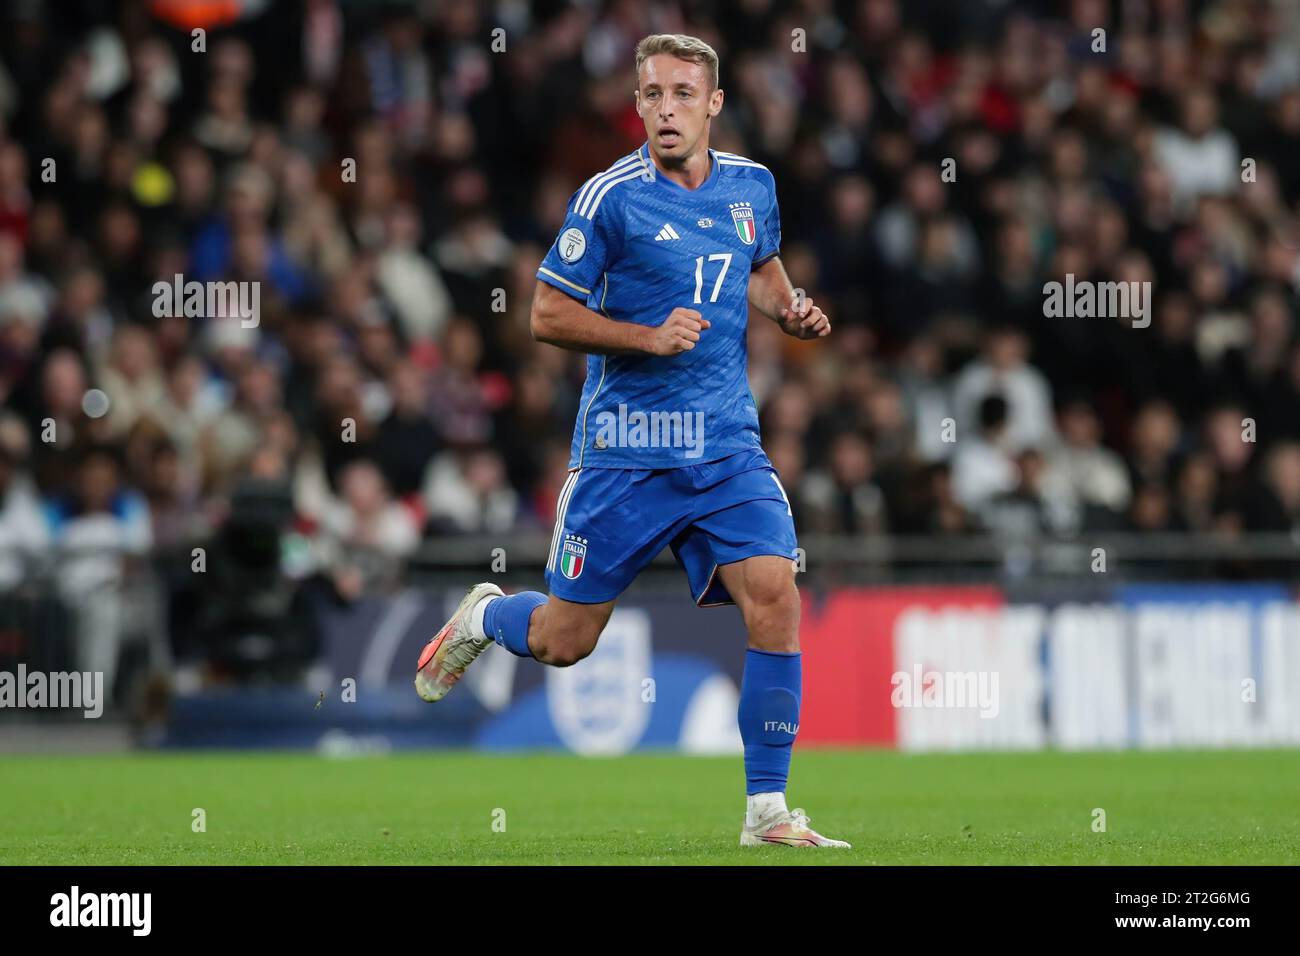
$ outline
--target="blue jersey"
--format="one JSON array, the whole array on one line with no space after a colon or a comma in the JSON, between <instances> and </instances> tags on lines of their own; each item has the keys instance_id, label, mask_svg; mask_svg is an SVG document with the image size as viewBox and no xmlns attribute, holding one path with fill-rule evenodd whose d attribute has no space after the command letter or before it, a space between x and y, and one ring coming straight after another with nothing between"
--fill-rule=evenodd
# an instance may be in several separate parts
<instances>
[{"instance_id":1,"label":"blue jersey","mask_svg":"<svg viewBox=\"0 0 1300 956\"><path fill-rule=\"evenodd\" d=\"M773 177L768 168L738 155L709 150L711 166L707 180L690 191L659 173L645 145L586 182L572 197L560 235L539 267L538 278L614 320L660 326L675 307L693 308L710 322L694 349L671 356L625 355L590 356L572 444L570 468L665 469L709 462L759 446L758 414L747 376L748 287L751 270L779 254L780 226Z\"/></svg>"}]
</instances>

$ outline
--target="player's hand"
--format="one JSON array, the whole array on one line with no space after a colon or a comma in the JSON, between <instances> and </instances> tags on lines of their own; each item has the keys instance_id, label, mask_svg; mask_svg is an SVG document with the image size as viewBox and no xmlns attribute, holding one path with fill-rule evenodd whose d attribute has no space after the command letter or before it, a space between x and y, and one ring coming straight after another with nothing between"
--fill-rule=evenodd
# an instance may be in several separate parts
<instances>
[{"instance_id":1,"label":"player's hand","mask_svg":"<svg viewBox=\"0 0 1300 956\"><path fill-rule=\"evenodd\" d=\"M779 315L779 323L786 334L805 340L828 336L832 330L829 319L810 297L797 298L787 307L783 307Z\"/></svg>"},{"instance_id":2,"label":"player's hand","mask_svg":"<svg viewBox=\"0 0 1300 956\"><path fill-rule=\"evenodd\" d=\"M661 325L653 329L648 346L650 354L662 356L670 356L693 349L700 338L701 331L710 327L710 323L696 310L679 307L673 310Z\"/></svg>"}]
</instances>

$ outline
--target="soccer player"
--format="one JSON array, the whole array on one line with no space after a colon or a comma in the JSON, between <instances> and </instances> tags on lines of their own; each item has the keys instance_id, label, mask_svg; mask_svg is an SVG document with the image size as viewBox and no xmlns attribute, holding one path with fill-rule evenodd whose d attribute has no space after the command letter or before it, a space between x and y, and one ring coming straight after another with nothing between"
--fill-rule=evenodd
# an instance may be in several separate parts
<instances>
[{"instance_id":1,"label":"soccer player","mask_svg":"<svg viewBox=\"0 0 1300 956\"><path fill-rule=\"evenodd\" d=\"M747 381L746 328L751 305L797 339L828 336L830 321L810 299L795 293L779 258L780 224L772 173L758 162L709 148L710 124L724 106L715 50L696 37L655 34L637 45L635 102L648 142L586 182L571 199L560 235L540 265L531 316L532 335L540 341L588 354L587 375L574 433L568 479L561 489L546 574L550 595L527 591L507 596L493 583L476 584L420 655L415 685L424 700L439 701L493 640L512 653L554 666L571 666L592 652L619 596L666 544L684 569L698 607L738 604L749 635L738 712L747 784L747 809L739 843L746 846L848 847L814 832L804 811L787 809L785 793L801 698L800 603L794 577L795 532L785 489L760 445L757 407Z\"/></svg>"}]
</instances>

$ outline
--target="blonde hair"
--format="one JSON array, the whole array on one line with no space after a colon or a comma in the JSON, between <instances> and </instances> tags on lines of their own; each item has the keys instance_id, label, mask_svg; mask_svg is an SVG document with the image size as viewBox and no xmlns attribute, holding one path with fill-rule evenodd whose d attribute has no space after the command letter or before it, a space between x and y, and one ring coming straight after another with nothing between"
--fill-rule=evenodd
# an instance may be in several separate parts
<instances>
[{"instance_id":1,"label":"blonde hair","mask_svg":"<svg viewBox=\"0 0 1300 956\"><path fill-rule=\"evenodd\" d=\"M638 45L636 51L636 71L639 80L640 71L646 59L654 55L665 54L704 66L711 83L710 89L717 89L719 85L719 58L715 50L708 44L699 38L680 34L658 34L645 37Z\"/></svg>"}]
</instances>

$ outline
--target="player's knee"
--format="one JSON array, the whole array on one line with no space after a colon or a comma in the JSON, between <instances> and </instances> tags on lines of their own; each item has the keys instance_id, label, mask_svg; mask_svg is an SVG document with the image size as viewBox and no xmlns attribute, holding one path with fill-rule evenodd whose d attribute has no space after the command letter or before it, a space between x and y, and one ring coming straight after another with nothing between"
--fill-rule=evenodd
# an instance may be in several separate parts
<instances>
[{"instance_id":1,"label":"player's knee","mask_svg":"<svg viewBox=\"0 0 1300 956\"><path fill-rule=\"evenodd\" d=\"M556 640L544 640L539 647L534 649L534 655L540 661L551 666L562 667L571 666L586 658L594 649L595 641L588 642L571 638L563 638Z\"/></svg>"},{"instance_id":2,"label":"player's knee","mask_svg":"<svg viewBox=\"0 0 1300 956\"><path fill-rule=\"evenodd\" d=\"M590 655L595 647L608 616L588 613L573 613L571 608L558 608L553 611L548 606L536 632L530 635L530 644L535 658L541 662L553 666L563 667L572 666Z\"/></svg>"},{"instance_id":3,"label":"player's knee","mask_svg":"<svg viewBox=\"0 0 1300 956\"><path fill-rule=\"evenodd\" d=\"M799 596L792 575L781 573L769 573L755 576L747 585L749 603L758 610L767 614L784 615L797 614L799 607Z\"/></svg>"},{"instance_id":4,"label":"player's knee","mask_svg":"<svg viewBox=\"0 0 1300 956\"><path fill-rule=\"evenodd\" d=\"M570 647L562 647L553 653L550 664L557 667L567 667L572 666L589 656L591 649Z\"/></svg>"},{"instance_id":5,"label":"player's knee","mask_svg":"<svg viewBox=\"0 0 1300 956\"><path fill-rule=\"evenodd\" d=\"M767 651L787 653L797 652L800 609L798 591L792 578L775 575L757 576L748 583L744 614L750 635L750 646Z\"/></svg>"}]
</instances>

